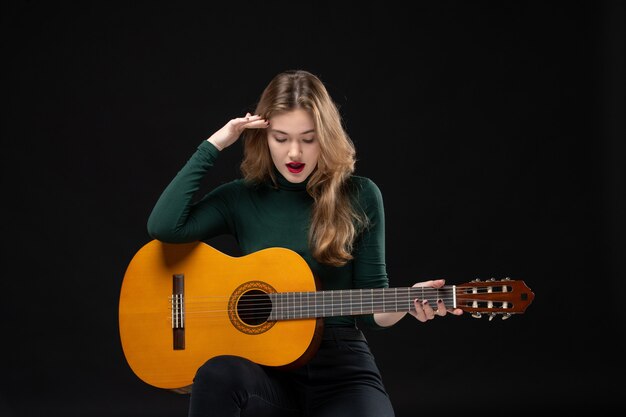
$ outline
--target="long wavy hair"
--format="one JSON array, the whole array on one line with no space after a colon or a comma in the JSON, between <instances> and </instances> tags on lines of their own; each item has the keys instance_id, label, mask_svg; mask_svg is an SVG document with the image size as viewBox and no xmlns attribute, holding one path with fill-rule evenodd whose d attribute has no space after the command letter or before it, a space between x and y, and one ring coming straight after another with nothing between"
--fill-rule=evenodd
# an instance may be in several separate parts
<instances>
[{"instance_id":1,"label":"long wavy hair","mask_svg":"<svg viewBox=\"0 0 626 417\"><path fill-rule=\"evenodd\" d=\"M342 266L352 259L353 246L359 230L368 222L365 216L354 207L348 188L348 180L354 171L356 156L354 144L344 128L338 109L321 80L316 76L304 70L290 70L281 73L274 77L264 90L253 113L269 119L278 114L302 108L311 115L315 125L316 138L320 144L320 154L316 168L309 178L306 189L314 201L308 237L309 246L313 256L320 263L335 266ZM244 157L240 166L244 179L253 183L270 181L277 187L274 166L268 146L267 131L264 129L251 129L244 132Z\"/></svg>"}]
</instances>

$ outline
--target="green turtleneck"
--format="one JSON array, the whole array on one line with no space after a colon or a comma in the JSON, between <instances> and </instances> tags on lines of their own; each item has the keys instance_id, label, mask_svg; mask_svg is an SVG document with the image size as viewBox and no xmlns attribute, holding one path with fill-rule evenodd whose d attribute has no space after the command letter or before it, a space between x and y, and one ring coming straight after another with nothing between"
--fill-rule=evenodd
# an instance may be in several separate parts
<instances>
[{"instance_id":1,"label":"green turtleneck","mask_svg":"<svg viewBox=\"0 0 626 417\"><path fill-rule=\"evenodd\" d=\"M264 184L254 186L244 183L243 179L237 179L213 189L197 202L193 200L202 180L218 158L219 152L209 141L203 141L192 156L162 193L148 220L148 232L151 237L167 243L181 243L207 239L226 234L233 235L244 255L269 247L284 247L295 251L305 259L325 290L360 288L388 288L385 259L384 214L382 198L379 188L369 179L358 176L351 177L356 203L369 219L369 226L359 235L354 248L354 260L342 267L333 267L321 264L312 258L307 241L311 210L313 200L306 191L306 183L290 183L276 171L279 188ZM361 316L325 318L325 326L353 325L358 317L365 327L378 328L371 315Z\"/></svg>"}]
</instances>

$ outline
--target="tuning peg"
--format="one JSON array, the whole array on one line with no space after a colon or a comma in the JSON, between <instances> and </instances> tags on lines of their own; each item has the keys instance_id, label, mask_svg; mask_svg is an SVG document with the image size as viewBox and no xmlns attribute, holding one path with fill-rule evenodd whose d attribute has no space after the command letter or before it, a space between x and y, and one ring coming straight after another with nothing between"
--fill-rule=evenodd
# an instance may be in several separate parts
<instances>
[{"instance_id":1,"label":"tuning peg","mask_svg":"<svg viewBox=\"0 0 626 417\"><path fill-rule=\"evenodd\" d=\"M476 313L472 313L472 317L477 318L481 318L482 316L480 312L474 312Z\"/></svg>"},{"instance_id":2,"label":"tuning peg","mask_svg":"<svg viewBox=\"0 0 626 417\"><path fill-rule=\"evenodd\" d=\"M505 313L502 316L502 320L505 320L511 317L511 313L507 313L509 312Z\"/></svg>"},{"instance_id":3,"label":"tuning peg","mask_svg":"<svg viewBox=\"0 0 626 417\"><path fill-rule=\"evenodd\" d=\"M493 277L489 279L491 280L489 281L493 281L497 280Z\"/></svg>"},{"instance_id":4,"label":"tuning peg","mask_svg":"<svg viewBox=\"0 0 626 417\"><path fill-rule=\"evenodd\" d=\"M509 277L505 277L504 280L509 281L512 279Z\"/></svg>"},{"instance_id":5,"label":"tuning peg","mask_svg":"<svg viewBox=\"0 0 626 417\"><path fill-rule=\"evenodd\" d=\"M496 315L497 314L493 312L489 314L489 319L487 320L491 321Z\"/></svg>"}]
</instances>

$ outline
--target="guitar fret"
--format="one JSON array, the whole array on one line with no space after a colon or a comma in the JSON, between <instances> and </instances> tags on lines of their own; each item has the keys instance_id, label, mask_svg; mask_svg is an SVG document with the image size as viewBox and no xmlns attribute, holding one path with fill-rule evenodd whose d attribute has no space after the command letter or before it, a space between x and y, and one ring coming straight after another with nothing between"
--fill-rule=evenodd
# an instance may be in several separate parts
<instances>
[{"instance_id":1,"label":"guitar fret","mask_svg":"<svg viewBox=\"0 0 626 417\"><path fill-rule=\"evenodd\" d=\"M289 318L288 311L288 307L289 303L288 298L289 300L288 292L286 292L283 296L283 301L282 305L283 311L282 311L284 320Z\"/></svg>"},{"instance_id":2,"label":"guitar fret","mask_svg":"<svg viewBox=\"0 0 626 417\"><path fill-rule=\"evenodd\" d=\"M349 298L349 304L350 302L349 309L349 313L352 314L353 314L352 303L352 295L353 294L349 293L350 297Z\"/></svg>"},{"instance_id":3,"label":"guitar fret","mask_svg":"<svg viewBox=\"0 0 626 417\"><path fill-rule=\"evenodd\" d=\"M343 290L339 290L337 294L339 296L339 300L338 304L339 308L339 316L343 315Z\"/></svg>"},{"instance_id":4,"label":"guitar fret","mask_svg":"<svg viewBox=\"0 0 626 417\"><path fill-rule=\"evenodd\" d=\"M333 291L329 291L330 297L330 302L328 305L330 308L330 313L328 312L326 312L326 317L332 317L333 315L333 295L336 293Z\"/></svg>"},{"instance_id":5,"label":"guitar fret","mask_svg":"<svg viewBox=\"0 0 626 417\"><path fill-rule=\"evenodd\" d=\"M363 304L362 293L362 289L359 290L360 298L360 313L363 314Z\"/></svg>"},{"instance_id":6,"label":"guitar fret","mask_svg":"<svg viewBox=\"0 0 626 417\"><path fill-rule=\"evenodd\" d=\"M327 293L330 297L330 301L327 305L328 309L326 309L326 316L328 317L333 315L333 298L334 292L332 291L327 291Z\"/></svg>"}]
</instances>

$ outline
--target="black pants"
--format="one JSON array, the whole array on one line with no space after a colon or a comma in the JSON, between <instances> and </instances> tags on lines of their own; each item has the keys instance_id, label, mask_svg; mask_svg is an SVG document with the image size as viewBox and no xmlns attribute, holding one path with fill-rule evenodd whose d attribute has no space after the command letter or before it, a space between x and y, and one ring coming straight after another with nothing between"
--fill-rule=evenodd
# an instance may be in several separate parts
<instances>
[{"instance_id":1,"label":"black pants","mask_svg":"<svg viewBox=\"0 0 626 417\"><path fill-rule=\"evenodd\" d=\"M211 416L228 417L234 416L275 417L289 416L323 417L348 416L371 417L394 417L394 412L368 344L360 330L352 328L327 328L317 354L308 364L294 371L283 371L258 365L246 359L234 356L221 356L213 358L200 367L195 376L191 395L189 417L207 417Z\"/></svg>"}]
</instances>

